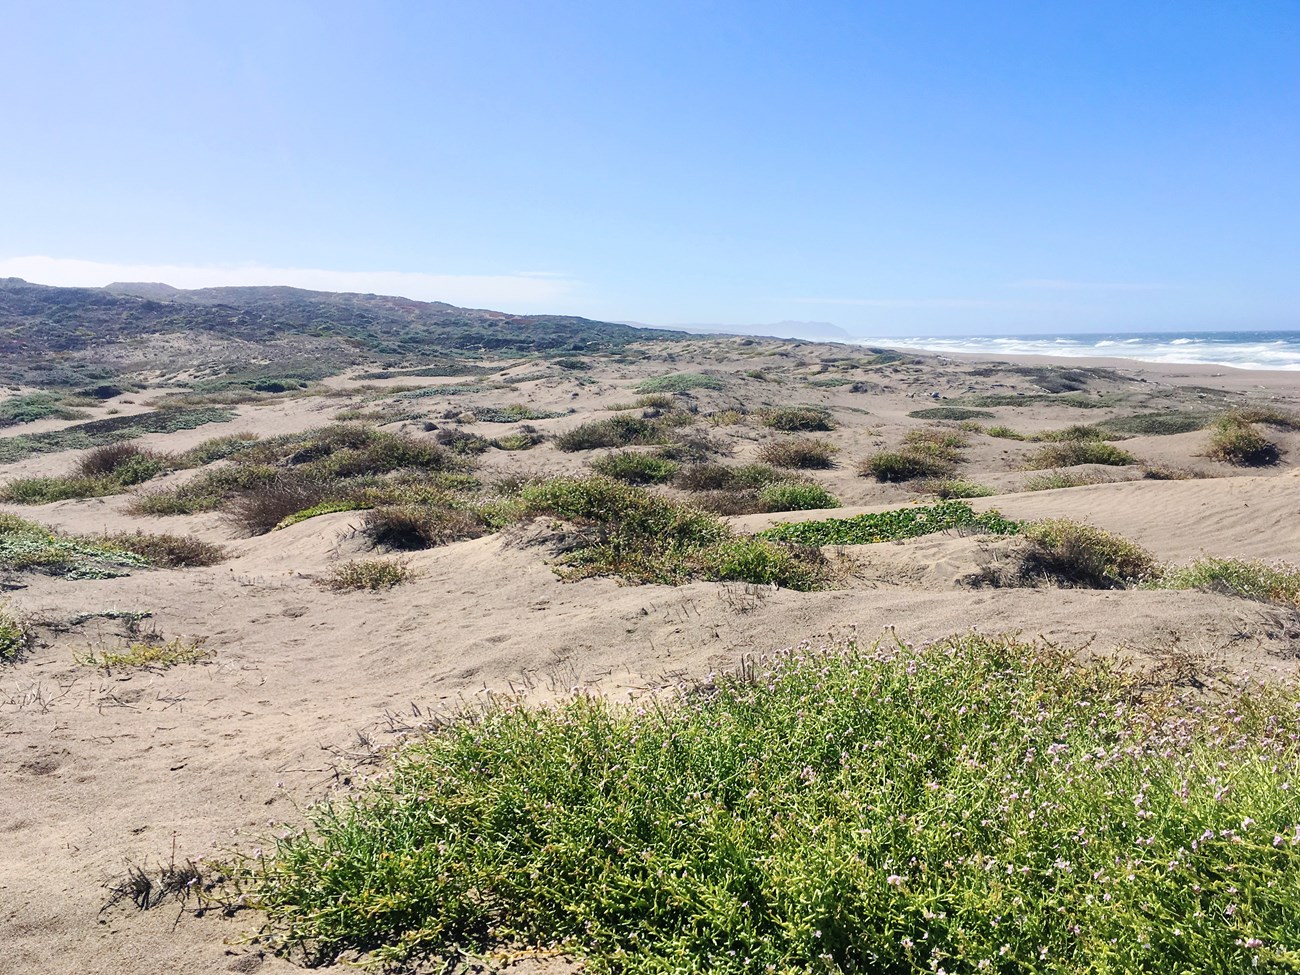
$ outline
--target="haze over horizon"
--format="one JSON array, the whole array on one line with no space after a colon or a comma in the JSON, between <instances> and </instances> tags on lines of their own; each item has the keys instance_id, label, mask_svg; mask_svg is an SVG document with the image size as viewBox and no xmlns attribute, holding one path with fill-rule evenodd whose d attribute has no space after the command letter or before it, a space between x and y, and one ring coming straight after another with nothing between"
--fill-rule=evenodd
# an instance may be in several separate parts
<instances>
[{"instance_id":1,"label":"haze over horizon","mask_svg":"<svg viewBox=\"0 0 1300 975\"><path fill-rule=\"evenodd\" d=\"M1300 133L1293 122L1300 104L1300 6L1099 2L1083 7L943 2L659 4L641 9L589 3L519 5L491 0L475 5L384 3L363 8L337 3L15 6L8 13L0 72L11 149L0 160L6 218L0 237L0 275L60 286L155 280L179 287L281 284L320 290L373 292L523 313L547 312L659 325L830 322L854 336L1300 328Z\"/></svg>"}]
</instances>

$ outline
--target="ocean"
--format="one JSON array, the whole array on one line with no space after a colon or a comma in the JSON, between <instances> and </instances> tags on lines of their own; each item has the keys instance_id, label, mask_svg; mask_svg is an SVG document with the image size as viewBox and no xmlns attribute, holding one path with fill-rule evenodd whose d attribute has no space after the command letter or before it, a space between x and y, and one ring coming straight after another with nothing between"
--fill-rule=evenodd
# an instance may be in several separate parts
<instances>
[{"instance_id":1,"label":"ocean","mask_svg":"<svg viewBox=\"0 0 1300 975\"><path fill-rule=\"evenodd\" d=\"M1175 332L967 337L963 336L919 337L862 340L865 344L917 348L931 351L991 355L1031 354L1058 357L1118 357L1156 363L1213 364L1245 369L1300 371L1300 331L1218 331L1214 332Z\"/></svg>"}]
</instances>

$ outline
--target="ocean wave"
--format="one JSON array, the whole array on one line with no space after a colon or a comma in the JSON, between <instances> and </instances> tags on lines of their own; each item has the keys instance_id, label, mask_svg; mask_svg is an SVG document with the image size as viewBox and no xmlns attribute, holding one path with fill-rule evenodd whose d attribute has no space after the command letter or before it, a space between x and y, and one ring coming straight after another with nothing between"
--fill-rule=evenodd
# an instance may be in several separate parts
<instances>
[{"instance_id":1,"label":"ocean wave","mask_svg":"<svg viewBox=\"0 0 1300 975\"><path fill-rule=\"evenodd\" d=\"M913 337L857 340L868 345L898 345L930 351L984 355L1039 355L1057 357L1109 356L1156 363L1220 365L1243 369L1300 371L1300 332L1219 332L1198 334L1162 334L1140 333L1100 335L948 337Z\"/></svg>"}]
</instances>

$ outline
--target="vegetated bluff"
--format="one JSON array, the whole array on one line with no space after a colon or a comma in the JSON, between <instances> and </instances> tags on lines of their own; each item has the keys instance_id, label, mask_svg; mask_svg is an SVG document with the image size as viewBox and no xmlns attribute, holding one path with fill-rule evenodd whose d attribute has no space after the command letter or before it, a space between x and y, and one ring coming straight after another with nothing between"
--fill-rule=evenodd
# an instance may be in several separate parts
<instances>
[{"instance_id":1,"label":"vegetated bluff","mask_svg":"<svg viewBox=\"0 0 1300 975\"><path fill-rule=\"evenodd\" d=\"M496 351L504 354L571 350L585 352L615 350L635 341L683 338L685 333L643 328L560 315L520 315L372 294L318 292L286 287L231 287L183 290L160 284L112 284L102 288L67 288L32 284L17 278L0 279L0 357L82 352L99 345L157 334L206 332L221 338L263 343L295 336L338 341L357 351L378 355L409 356L448 351Z\"/></svg>"}]
</instances>

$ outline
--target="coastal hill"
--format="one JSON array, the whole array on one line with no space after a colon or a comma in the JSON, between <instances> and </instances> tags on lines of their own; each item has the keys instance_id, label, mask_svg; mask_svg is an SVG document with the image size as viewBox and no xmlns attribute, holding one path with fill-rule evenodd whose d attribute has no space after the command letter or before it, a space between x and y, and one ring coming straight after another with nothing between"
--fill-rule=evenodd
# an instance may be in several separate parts
<instances>
[{"instance_id":1,"label":"coastal hill","mask_svg":"<svg viewBox=\"0 0 1300 975\"><path fill-rule=\"evenodd\" d=\"M230 287L184 290L157 283L115 283L103 288L51 287L9 278L0 280L0 357L31 357L53 353L79 353L110 343L176 333L205 334L217 339L261 343L297 338L321 340L319 352L348 350L353 360L360 354L398 357L440 353L492 351L501 354L610 351L639 340L681 338L681 333L559 315L518 315L382 295L319 292L286 287Z\"/></svg>"}]
</instances>

